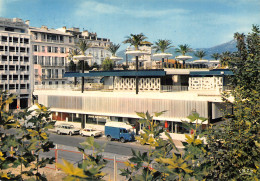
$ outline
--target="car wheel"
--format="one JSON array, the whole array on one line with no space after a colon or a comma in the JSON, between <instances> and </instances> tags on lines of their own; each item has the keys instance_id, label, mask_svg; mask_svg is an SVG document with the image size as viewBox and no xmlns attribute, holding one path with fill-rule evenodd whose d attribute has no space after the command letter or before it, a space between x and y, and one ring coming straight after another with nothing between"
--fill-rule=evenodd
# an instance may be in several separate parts
<instances>
[{"instance_id":1,"label":"car wheel","mask_svg":"<svg viewBox=\"0 0 260 181\"><path fill-rule=\"evenodd\" d=\"M95 137L94 136L93 133L91 136Z\"/></svg>"},{"instance_id":2,"label":"car wheel","mask_svg":"<svg viewBox=\"0 0 260 181\"><path fill-rule=\"evenodd\" d=\"M111 141L112 140L111 136L108 135L107 138L108 141Z\"/></svg>"},{"instance_id":3,"label":"car wheel","mask_svg":"<svg viewBox=\"0 0 260 181\"><path fill-rule=\"evenodd\" d=\"M120 142L125 143L125 139L122 137L121 139L120 137Z\"/></svg>"},{"instance_id":4,"label":"car wheel","mask_svg":"<svg viewBox=\"0 0 260 181\"><path fill-rule=\"evenodd\" d=\"M60 131L57 131L57 134L60 135L61 134Z\"/></svg>"},{"instance_id":5,"label":"car wheel","mask_svg":"<svg viewBox=\"0 0 260 181\"><path fill-rule=\"evenodd\" d=\"M72 132L69 132L69 135L72 136Z\"/></svg>"},{"instance_id":6,"label":"car wheel","mask_svg":"<svg viewBox=\"0 0 260 181\"><path fill-rule=\"evenodd\" d=\"M85 134L81 133L81 136L84 137L84 135Z\"/></svg>"}]
</instances>

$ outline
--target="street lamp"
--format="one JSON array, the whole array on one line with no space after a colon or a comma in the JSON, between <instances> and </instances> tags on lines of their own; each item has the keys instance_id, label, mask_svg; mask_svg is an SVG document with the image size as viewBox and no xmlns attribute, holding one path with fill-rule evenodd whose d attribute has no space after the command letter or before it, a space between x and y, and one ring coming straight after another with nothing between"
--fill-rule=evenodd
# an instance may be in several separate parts
<instances>
[{"instance_id":1,"label":"street lamp","mask_svg":"<svg viewBox=\"0 0 260 181\"><path fill-rule=\"evenodd\" d=\"M127 49L126 52L127 55L130 55L136 57L136 72L137 70L136 75L136 94L138 94L139 88L138 89L139 78L137 73L138 71L138 63L139 65L138 57L142 56L143 55L148 54L148 52L143 51L139 50L135 50Z\"/></svg>"},{"instance_id":2,"label":"street lamp","mask_svg":"<svg viewBox=\"0 0 260 181\"><path fill-rule=\"evenodd\" d=\"M82 61L82 87L81 91L83 94L84 90L84 74L83 76L84 72L84 60L89 60L87 59L91 60L93 57L93 56L89 54L90 55L77 55L72 58L79 61Z\"/></svg>"}]
</instances>

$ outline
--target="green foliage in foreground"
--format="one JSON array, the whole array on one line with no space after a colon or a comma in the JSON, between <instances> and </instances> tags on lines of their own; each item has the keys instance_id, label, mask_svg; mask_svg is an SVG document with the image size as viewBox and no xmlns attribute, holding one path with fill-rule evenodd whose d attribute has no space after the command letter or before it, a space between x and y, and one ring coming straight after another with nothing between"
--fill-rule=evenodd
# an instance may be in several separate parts
<instances>
[{"instance_id":1,"label":"green foliage in foreground","mask_svg":"<svg viewBox=\"0 0 260 181\"><path fill-rule=\"evenodd\" d=\"M14 114L6 110L7 105L11 103L14 97L10 96L7 92L1 92L1 126L5 131L0 133L0 170L1 168L0 176L0 180L24 180L25 175L31 179L29 180L46 180L46 176L39 172L39 168L45 167L48 163L49 164L53 163L54 158L40 158L39 156L40 152L47 152L54 147L53 143L49 141L47 130L53 126L53 123L49 122L48 119L50 115L50 111L45 107L41 105L36 105L39 107L35 110L26 110L18 115ZM34 129L26 129L24 125L20 124L17 118L25 120L29 122L34 123L35 127ZM15 175L11 171L7 172L5 170L9 168L16 168L20 168L19 174ZM16 132L13 134L6 134L6 131L11 128L16 128Z\"/></svg>"},{"instance_id":2,"label":"green foliage in foreground","mask_svg":"<svg viewBox=\"0 0 260 181\"><path fill-rule=\"evenodd\" d=\"M104 151L104 149L105 145L101 146L94 141L94 137L92 136L93 137L88 137L85 142L79 144L83 147L78 147L78 149L84 156L83 162L77 165L79 166L74 167L73 164L69 163L68 161L64 160L63 161L64 164L58 164L57 166L62 169L62 170L67 176L63 179L67 181L72 181L76 180L78 181L83 180L94 181L98 180L101 181L102 179L105 175L101 170L106 166L107 162L100 153ZM87 154L85 151L88 150L92 150L92 154Z\"/></svg>"},{"instance_id":3,"label":"green foliage in foreground","mask_svg":"<svg viewBox=\"0 0 260 181\"><path fill-rule=\"evenodd\" d=\"M209 167L209 174L205 177L209 180L256 180L260 178L260 116L260 78L259 74L260 60L260 31L258 26L253 26L252 32L247 35L236 33L234 37L237 41L237 45L238 51L232 55L228 63L230 69L234 72L234 76L232 78L232 84L234 87L232 91L224 93L223 98L228 104L230 102L230 98L234 98L233 105L234 113L230 115L228 113L225 118L226 123L210 129L207 138L209 150L206 156L207 164Z\"/></svg>"},{"instance_id":4,"label":"green foliage in foreground","mask_svg":"<svg viewBox=\"0 0 260 181\"><path fill-rule=\"evenodd\" d=\"M200 157L205 153L205 145L202 139L200 138L201 134L200 128L202 123L205 119L198 116L197 112L189 116L192 118L196 118L196 120L192 120L190 123L186 123L187 129L194 129L193 134L189 135L186 135L187 140L187 144L185 147L185 152L183 153L178 150L169 134L161 128L160 128L158 123L154 120L154 116L157 117L164 113L163 112L157 113L153 116L151 116L148 112L144 113L139 112L136 114L142 118L138 121L144 125L143 133L136 139L142 144L147 144L151 147L148 152L141 153L133 150L133 157L128 160L125 164L127 168L121 170L121 175L126 177L126 179L131 180L149 181L152 180L188 180L201 179L203 171L200 167L204 160ZM163 140L160 136L162 132L167 136L167 140ZM196 127L191 124L195 121L197 122ZM203 121L198 122L201 118Z\"/></svg>"}]
</instances>

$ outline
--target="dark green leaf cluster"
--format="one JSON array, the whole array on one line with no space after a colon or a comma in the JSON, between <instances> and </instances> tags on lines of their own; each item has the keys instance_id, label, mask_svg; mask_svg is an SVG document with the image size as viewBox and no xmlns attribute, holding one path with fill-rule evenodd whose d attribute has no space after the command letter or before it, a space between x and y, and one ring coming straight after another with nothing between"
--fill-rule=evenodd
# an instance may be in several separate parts
<instances>
[{"instance_id":1,"label":"dark green leaf cluster","mask_svg":"<svg viewBox=\"0 0 260 181\"><path fill-rule=\"evenodd\" d=\"M102 63L102 65L101 66L104 71L109 71L113 70L114 66L114 64L113 60L109 59L111 58L106 58Z\"/></svg>"},{"instance_id":2,"label":"dark green leaf cluster","mask_svg":"<svg viewBox=\"0 0 260 181\"><path fill-rule=\"evenodd\" d=\"M260 158L260 123L260 78L259 74L260 60L260 32L258 26L253 26L252 32L247 35L236 33L234 37L236 39L238 51L230 55L229 61L228 61L230 69L234 72L234 76L231 78L233 87L233 91L223 94L224 101L229 102L232 98L233 110L233 114L225 117L226 122L210 129L207 138L209 150L206 155L208 170L208 174L205 178L212 180L256 180L260 178L260 172L259 168Z\"/></svg>"},{"instance_id":3,"label":"dark green leaf cluster","mask_svg":"<svg viewBox=\"0 0 260 181\"><path fill-rule=\"evenodd\" d=\"M64 165L58 163L58 167L62 169L63 172L68 175L63 179L66 180L78 180L101 181L105 175L102 171L102 169L106 166L107 162L100 153L103 152L106 145L100 145L94 141L94 137L92 136L93 137L88 137L85 142L79 144L82 146L77 148L84 156L84 160L83 158L82 163L79 163L77 167L75 167L70 163L63 159ZM86 154L87 149L88 150L92 150L92 154Z\"/></svg>"},{"instance_id":4,"label":"dark green leaf cluster","mask_svg":"<svg viewBox=\"0 0 260 181\"><path fill-rule=\"evenodd\" d=\"M47 152L54 147L53 143L49 141L47 131L53 124L48 119L50 115L50 111L45 107L41 105L38 105L38 109L31 111L27 109L23 112L16 114L6 111L7 104L10 104L13 97L11 97L5 92L1 92L1 126L5 129L1 132L0 147L0 169L2 170L0 173L0 180L23 180L25 176L33 178L36 180L46 180L45 176L39 172L39 168L45 167L48 163L49 164L53 163L54 158L49 158L39 157L40 152ZM26 119L26 121L33 123L35 125L35 129L28 129L24 126L17 120ZM20 173L16 175L12 174L11 171L8 173L4 172L5 169L12 168L16 168L20 168ZM11 128L16 129L13 134L5 134L6 130ZM24 168L27 168L25 172Z\"/></svg>"}]
</instances>

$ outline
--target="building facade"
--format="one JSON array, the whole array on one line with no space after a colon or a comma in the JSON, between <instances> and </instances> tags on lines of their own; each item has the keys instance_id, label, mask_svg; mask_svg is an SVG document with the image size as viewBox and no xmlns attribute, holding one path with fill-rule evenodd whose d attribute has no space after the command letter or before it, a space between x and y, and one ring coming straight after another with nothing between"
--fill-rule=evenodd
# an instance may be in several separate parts
<instances>
[{"instance_id":1,"label":"building facade","mask_svg":"<svg viewBox=\"0 0 260 181\"><path fill-rule=\"evenodd\" d=\"M74 38L75 47L79 41L80 40L85 40L92 45L90 47L85 53L87 54L91 54L93 57L89 62L90 65L93 65L95 63L99 64L100 65L106 57L110 57L111 55L111 54L107 49L111 43L109 38L99 38L96 33L92 33L86 30L84 30L81 32L79 28L66 28L64 25L64 27L57 29L62 32L71 34Z\"/></svg>"},{"instance_id":2,"label":"building facade","mask_svg":"<svg viewBox=\"0 0 260 181\"><path fill-rule=\"evenodd\" d=\"M137 131L143 126L138 123L139 118L135 112L144 112L148 111L150 113L166 111L162 116L153 119L158 121L161 126L168 130L170 134L174 139L185 140L184 133L189 132L182 125L182 121L190 121L186 118L193 112L197 112L200 116L208 119L208 121L203 123L205 128L210 123L218 122L224 114L223 110L231 111L231 107L222 101L221 96L222 89L218 88L223 86L221 81L218 82L218 86L214 89L209 89L207 84L203 85L206 89L193 89L194 85L193 80L196 76L208 82L208 77L222 77L221 71L212 71L204 70L200 71L183 69L182 71L174 69L169 71L159 70L119 71L91 71L84 75L88 77L97 76L102 76L107 77L104 81L105 85L107 80L112 83L111 91L86 91L82 93L78 91L67 90L55 91L48 90L36 91L34 94L38 96L38 102L51 108L53 120L62 121L66 121L78 127L93 127L102 130L104 129L104 124L108 121L130 122ZM138 74L139 78L139 94L135 94L135 82L133 78ZM65 76L83 76L79 73L66 73ZM223 71L225 75L230 75L230 71ZM114 79L109 79L109 77L115 77Z\"/></svg>"},{"instance_id":3,"label":"building facade","mask_svg":"<svg viewBox=\"0 0 260 181\"><path fill-rule=\"evenodd\" d=\"M5 90L16 95L16 99L14 101L9 107L10 109L25 108L31 103L31 98L33 87L32 80L33 82L32 71L33 71L31 57L31 41L30 36L28 32L29 25L22 20L17 18L10 19L6 18L0 18L0 73L1 71L0 80L0 89Z\"/></svg>"},{"instance_id":4,"label":"building facade","mask_svg":"<svg viewBox=\"0 0 260 181\"><path fill-rule=\"evenodd\" d=\"M57 30L51 29L47 29L49 28L45 26L40 27L42 28L30 27L29 29L32 39L32 49L34 69L34 83L36 86L41 85L54 85L54 87L58 87L59 85L63 85L67 83L67 78L64 77L65 69L68 62L68 56L69 52L74 46L74 37L68 33L65 33Z\"/></svg>"}]
</instances>

